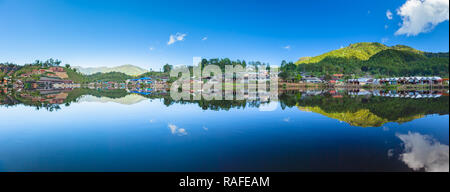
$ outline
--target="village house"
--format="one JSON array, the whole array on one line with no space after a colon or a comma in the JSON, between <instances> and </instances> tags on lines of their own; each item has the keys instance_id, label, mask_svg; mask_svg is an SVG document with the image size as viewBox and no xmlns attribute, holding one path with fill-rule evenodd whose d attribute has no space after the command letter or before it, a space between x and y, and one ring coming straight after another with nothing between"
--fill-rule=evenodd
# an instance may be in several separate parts
<instances>
[{"instance_id":1,"label":"village house","mask_svg":"<svg viewBox=\"0 0 450 192\"><path fill-rule=\"evenodd\" d=\"M324 82L319 78L315 77L306 77L301 80L305 81L307 83L320 83Z\"/></svg>"},{"instance_id":2,"label":"village house","mask_svg":"<svg viewBox=\"0 0 450 192\"><path fill-rule=\"evenodd\" d=\"M126 84L130 84L131 82L131 84L140 85L149 85L153 83L152 78L148 77L144 77L142 78L136 79L132 79L126 80Z\"/></svg>"}]
</instances>

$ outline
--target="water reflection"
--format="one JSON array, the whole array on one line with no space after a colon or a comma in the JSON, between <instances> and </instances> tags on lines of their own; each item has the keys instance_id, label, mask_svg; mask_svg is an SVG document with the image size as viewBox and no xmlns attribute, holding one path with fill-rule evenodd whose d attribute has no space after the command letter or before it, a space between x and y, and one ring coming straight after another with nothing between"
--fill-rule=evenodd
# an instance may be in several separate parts
<instances>
[{"instance_id":1,"label":"water reflection","mask_svg":"<svg viewBox=\"0 0 450 192\"><path fill-rule=\"evenodd\" d=\"M164 91L153 90L99 89L80 88L76 89L42 90L5 90L0 95L0 111L4 124L0 130L0 171L189 171L448 171L448 92L444 90L422 91L349 90L341 89L324 90L320 89L289 90L279 91L278 100L260 99L258 94L256 100L228 101L189 100L175 101ZM273 111L260 111L261 106L275 104L280 107ZM367 129L362 127L380 127Z\"/></svg>"},{"instance_id":2,"label":"water reflection","mask_svg":"<svg viewBox=\"0 0 450 192\"><path fill-rule=\"evenodd\" d=\"M449 114L449 108L448 91L444 90L415 90L407 91L403 90L399 91L395 90L388 91L384 90L347 90L343 89L339 90L300 90L280 91L278 97L279 101L273 101L263 98L258 98L250 100L184 100L174 101L165 90L156 91L158 90L136 89L131 90L119 89L95 89L82 88L78 89L40 90L21 90L17 91L11 90L4 90L0 95L0 105L6 107L17 105L23 105L51 111L55 111L61 109L61 105L70 106L71 103L78 102L97 102L101 103L112 102L127 105L132 105L150 99L161 99L166 106L170 106L176 104L197 104L202 110L223 110L253 108L261 108L265 105L272 103L279 103L282 109L297 107L300 111L317 113L327 117L348 123L353 126L366 127L380 127L389 122L404 123L432 114L444 115ZM288 123L291 118L287 117L282 120Z\"/></svg>"},{"instance_id":3,"label":"water reflection","mask_svg":"<svg viewBox=\"0 0 450 192\"><path fill-rule=\"evenodd\" d=\"M449 146L440 143L436 140L430 136L417 133L413 133L409 132L408 134L397 134L397 136L403 143L404 148L404 152L400 155L400 159L412 169L416 171L423 169L428 172L449 172Z\"/></svg>"}]
</instances>

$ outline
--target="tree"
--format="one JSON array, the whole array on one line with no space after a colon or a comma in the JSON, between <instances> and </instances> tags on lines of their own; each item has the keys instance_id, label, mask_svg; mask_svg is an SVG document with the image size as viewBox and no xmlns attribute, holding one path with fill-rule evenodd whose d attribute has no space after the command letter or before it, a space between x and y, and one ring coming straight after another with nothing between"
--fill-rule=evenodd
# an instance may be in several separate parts
<instances>
[{"instance_id":1,"label":"tree","mask_svg":"<svg viewBox=\"0 0 450 192\"><path fill-rule=\"evenodd\" d=\"M301 81L303 77L299 74L297 74L296 79L297 81Z\"/></svg>"},{"instance_id":2,"label":"tree","mask_svg":"<svg viewBox=\"0 0 450 192\"><path fill-rule=\"evenodd\" d=\"M65 67L69 69L70 69L70 64L65 64Z\"/></svg>"},{"instance_id":3,"label":"tree","mask_svg":"<svg viewBox=\"0 0 450 192\"><path fill-rule=\"evenodd\" d=\"M173 68L173 66L168 64L165 64L163 67L165 73L166 73L170 72Z\"/></svg>"},{"instance_id":4,"label":"tree","mask_svg":"<svg viewBox=\"0 0 450 192\"><path fill-rule=\"evenodd\" d=\"M332 76L328 74L327 73L324 77L325 82L326 81L330 81L332 78Z\"/></svg>"}]
</instances>

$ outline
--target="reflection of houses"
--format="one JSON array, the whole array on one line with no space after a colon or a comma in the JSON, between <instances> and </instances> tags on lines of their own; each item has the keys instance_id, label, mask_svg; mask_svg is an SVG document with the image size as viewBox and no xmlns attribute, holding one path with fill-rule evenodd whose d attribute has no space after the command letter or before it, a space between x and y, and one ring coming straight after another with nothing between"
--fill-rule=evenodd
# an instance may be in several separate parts
<instances>
[{"instance_id":1,"label":"reflection of houses","mask_svg":"<svg viewBox=\"0 0 450 192\"><path fill-rule=\"evenodd\" d=\"M134 79L130 79L126 81L126 84L130 84L128 83L139 85L149 85L153 83L152 80L152 78L148 77L142 77L144 78Z\"/></svg>"},{"instance_id":2,"label":"reflection of houses","mask_svg":"<svg viewBox=\"0 0 450 192\"><path fill-rule=\"evenodd\" d=\"M371 79L369 78L351 79L347 82L348 84L359 85L371 84L382 85L439 85L443 84L443 79L439 77L394 77L392 78Z\"/></svg>"},{"instance_id":3,"label":"reflection of houses","mask_svg":"<svg viewBox=\"0 0 450 192\"><path fill-rule=\"evenodd\" d=\"M66 92L54 91L50 91L42 90L38 96L32 94L26 93L24 93L20 94L20 97L29 100L33 102L45 103L54 104L63 104L66 99L68 95L68 93Z\"/></svg>"},{"instance_id":4,"label":"reflection of houses","mask_svg":"<svg viewBox=\"0 0 450 192\"><path fill-rule=\"evenodd\" d=\"M420 91L412 91L396 90L392 90L388 91L382 90L369 91L361 90L352 90L347 93L350 95L355 96L370 95L384 97L406 98L420 99L421 98L435 98L443 96L441 95L445 95L447 94L439 91L424 90Z\"/></svg>"}]
</instances>

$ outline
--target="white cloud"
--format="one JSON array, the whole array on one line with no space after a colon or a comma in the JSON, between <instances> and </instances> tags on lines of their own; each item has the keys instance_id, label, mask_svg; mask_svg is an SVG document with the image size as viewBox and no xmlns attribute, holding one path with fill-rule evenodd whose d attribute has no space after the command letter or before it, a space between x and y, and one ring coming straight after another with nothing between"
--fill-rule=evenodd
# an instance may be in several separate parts
<instances>
[{"instance_id":1,"label":"white cloud","mask_svg":"<svg viewBox=\"0 0 450 192\"><path fill-rule=\"evenodd\" d=\"M154 47L150 47L149 49L150 51L154 51L156 49Z\"/></svg>"},{"instance_id":2,"label":"white cloud","mask_svg":"<svg viewBox=\"0 0 450 192\"><path fill-rule=\"evenodd\" d=\"M397 14L401 16L403 21L402 20L401 27L394 33L397 35L417 36L420 33L432 31L431 30L440 23L449 20L449 0L407 0L405 4L404 4L397 10Z\"/></svg>"},{"instance_id":3,"label":"white cloud","mask_svg":"<svg viewBox=\"0 0 450 192\"><path fill-rule=\"evenodd\" d=\"M174 35L170 35L169 40L167 43L167 45L170 45L178 41L184 41L184 40L187 35L188 34L177 33Z\"/></svg>"},{"instance_id":4,"label":"white cloud","mask_svg":"<svg viewBox=\"0 0 450 192\"><path fill-rule=\"evenodd\" d=\"M285 122L289 122L290 120L290 118L288 117L286 118L284 118L283 121Z\"/></svg>"},{"instance_id":5,"label":"white cloud","mask_svg":"<svg viewBox=\"0 0 450 192\"><path fill-rule=\"evenodd\" d=\"M290 47L292 46L288 45L282 48L289 50L292 48Z\"/></svg>"},{"instance_id":6,"label":"white cloud","mask_svg":"<svg viewBox=\"0 0 450 192\"><path fill-rule=\"evenodd\" d=\"M209 37L204 37L203 36L202 41L206 41L208 38Z\"/></svg>"},{"instance_id":7,"label":"white cloud","mask_svg":"<svg viewBox=\"0 0 450 192\"><path fill-rule=\"evenodd\" d=\"M206 131L208 131L208 128L204 126L203 125L203 129Z\"/></svg>"},{"instance_id":8,"label":"white cloud","mask_svg":"<svg viewBox=\"0 0 450 192\"><path fill-rule=\"evenodd\" d=\"M390 20L394 19L393 18L393 15L391 11L389 10L387 10L386 15L386 17Z\"/></svg>"},{"instance_id":9,"label":"white cloud","mask_svg":"<svg viewBox=\"0 0 450 192\"><path fill-rule=\"evenodd\" d=\"M185 129L184 128L180 128L175 125L174 125L170 123L169 122L168 126L172 134L182 136L187 135L187 133Z\"/></svg>"},{"instance_id":10,"label":"white cloud","mask_svg":"<svg viewBox=\"0 0 450 192\"><path fill-rule=\"evenodd\" d=\"M383 27L386 29L390 28L389 27L387 24Z\"/></svg>"},{"instance_id":11,"label":"white cloud","mask_svg":"<svg viewBox=\"0 0 450 192\"><path fill-rule=\"evenodd\" d=\"M383 44L387 42L388 42L389 38L382 38L381 41Z\"/></svg>"},{"instance_id":12,"label":"white cloud","mask_svg":"<svg viewBox=\"0 0 450 192\"><path fill-rule=\"evenodd\" d=\"M394 149L389 149L387 153L388 157L388 158L392 158L394 154Z\"/></svg>"},{"instance_id":13,"label":"white cloud","mask_svg":"<svg viewBox=\"0 0 450 192\"><path fill-rule=\"evenodd\" d=\"M417 133L411 133L406 134L399 134L396 136L403 141L404 147L404 153L400 155L400 159L411 168L416 171L422 169L428 172L449 172L449 146L441 144L431 137L426 135L422 135Z\"/></svg>"}]
</instances>

